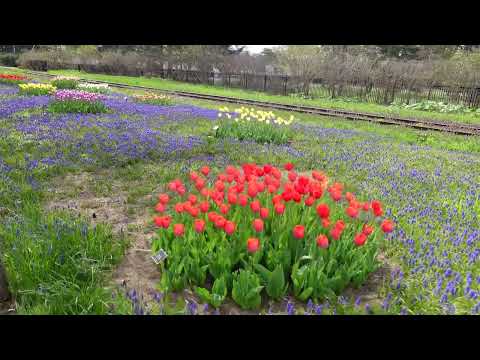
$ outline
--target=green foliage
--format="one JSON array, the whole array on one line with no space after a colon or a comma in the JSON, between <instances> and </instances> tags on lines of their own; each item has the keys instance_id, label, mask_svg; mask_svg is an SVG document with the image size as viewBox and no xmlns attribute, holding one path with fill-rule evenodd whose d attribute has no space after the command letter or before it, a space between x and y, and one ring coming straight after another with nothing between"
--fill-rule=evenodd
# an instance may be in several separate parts
<instances>
[{"instance_id":1,"label":"green foliage","mask_svg":"<svg viewBox=\"0 0 480 360\"><path fill-rule=\"evenodd\" d=\"M434 112L455 114L472 113L480 115L480 109L475 110L464 106L459 104L449 104L441 102L432 101L424 101L412 104L397 103L393 103L392 106L407 109L423 111Z\"/></svg>"},{"instance_id":2,"label":"green foliage","mask_svg":"<svg viewBox=\"0 0 480 360\"><path fill-rule=\"evenodd\" d=\"M219 127L216 131L215 136L218 138L234 138L243 141L254 141L258 143L262 143L284 144L289 142L294 135L288 126L269 124L257 121L242 121L226 120L221 122Z\"/></svg>"},{"instance_id":3,"label":"green foliage","mask_svg":"<svg viewBox=\"0 0 480 360\"><path fill-rule=\"evenodd\" d=\"M260 284L260 280L259 276L255 273L248 270L241 270L234 274L232 294L232 297L236 303L240 305L244 309L256 309L260 306L261 302L261 292L263 288Z\"/></svg>"},{"instance_id":4,"label":"green foliage","mask_svg":"<svg viewBox=\"0 0 480 360\"><path fill-rule=\"evenodd\" d=\"M216 279L213 285L211 293L205 288L196 287L196 292L202 301L210 304L216 308L220 307L220 306L224 301L227 295L227 284L224 278L220 277L221 278Z\"/></svg>"},{"instance_id":5,"label":"green foliage","mask_svg":"<svg viewBox=\"0 0 480 360\"><path fill-rule=\"evenodd\" d=\"M277 265L274 271L272 272L260 264L255 264L255 268L258 272L262 278L267 294L274 300L278 300L286 294L288 288L288 284L286 284L285 277L283 269L282 264Z\"/></svg>"},{"instance_id":6,"label":"green foliage","mask_svg":"<svg viewBox=\"0 0 480 360\"><path fill-rule=\"evenodd\" d=\"M11 222L0 228L0 235L3 240L3 260L12 292L16 294L16 299L21 313L76 314L102 314L108 311L105 301L111 295L99 285L103 282L105 272L118 262L124 250L124 244L113 238L110 229L101 225L91 228L86 221L73 218L65 213L43 215L33 202L26 209L25 218Z\"/></svg>"},{"instance_id":7,"label":"green foliage","mask_svg":"<svg viewBox=\"0 0 480 360\"><path fill-rule=\"evenodd\" d=\"M100 101L90 102L91 101L68 100L54 100L49 103L48 107L48 111L52 113L80 113L85 114L92 113L90 114L104 113L108 112L108 108Z\"/></svg>"},{"instance_id":8,"label":"green foliage","mask_svg":"<svg viewBox=\"0 0 480 360\"><path fill-rule=\"evenodd\" d=\"M11 67L15 67L17 62L18 56L11 54L0 54L0 65Z\"/></svg>"},{"instance_id":9,"label":"green foliage","mask_svg":"<svg viewBox=\"0 0 480 360\"><path fill-rule=\"evenodd\" d=\"M51 84L57 88L58 89L76 89L78 85L78 80L70 79L55 79L51 81Z\"/></svg>"}]
</instances>

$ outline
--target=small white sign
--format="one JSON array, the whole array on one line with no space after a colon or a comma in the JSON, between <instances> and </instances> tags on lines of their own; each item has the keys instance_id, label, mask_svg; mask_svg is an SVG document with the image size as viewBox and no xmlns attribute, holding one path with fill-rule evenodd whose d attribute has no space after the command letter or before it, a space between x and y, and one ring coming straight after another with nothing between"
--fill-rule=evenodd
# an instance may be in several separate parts
<instances>
[{"instance_id":1,"label":"small white sign","mask_svg":"<svg viewBox=\"0 0 480 360\"><path fill-rule=\"evenodd\" d=\"M168 256L166 252L162 249L160 249L158 253L156 255L152 256L152 259L157 265L164 261Z\"/></svg>"}]
</instances>

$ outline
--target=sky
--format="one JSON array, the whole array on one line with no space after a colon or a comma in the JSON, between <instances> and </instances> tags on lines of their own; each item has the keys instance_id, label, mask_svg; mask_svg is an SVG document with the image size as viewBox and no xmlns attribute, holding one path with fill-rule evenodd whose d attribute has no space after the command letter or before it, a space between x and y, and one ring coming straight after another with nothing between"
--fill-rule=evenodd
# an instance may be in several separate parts
<instances>
[{"instance_id":1,"label":"sky","mask_svg":"<svg viewBox=\"0 0 480 360\"><path fill-rule=\"evenodd\" d=\"M273 48L281 45L245 45L247 46L246 50L247 50L251 53L256 54L261 53L264 48Z\"/></svg>"}]
</instances>

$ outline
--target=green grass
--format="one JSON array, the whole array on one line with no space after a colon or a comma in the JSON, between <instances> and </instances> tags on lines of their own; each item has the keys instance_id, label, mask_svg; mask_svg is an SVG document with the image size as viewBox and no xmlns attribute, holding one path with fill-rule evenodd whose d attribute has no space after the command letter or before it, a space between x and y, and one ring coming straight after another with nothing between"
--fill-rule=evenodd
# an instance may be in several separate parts
<instances>
[{"instance_id":1,"label":"green grass","mask_svg":"<svg viewBox=\"0 0 480 360\"><path fill-rule=\"evenodd\" d=\"M57 75L74 76L78 76L86 79L121 83L131 85L147 86L162 90L185 91L212 95L236 97L242 99L275 102L285 104L305 105L372 113L387 114L393 116L434 119L474 124L480 124L480 116L473 114L449 114L397 108L378 104L324 98L310 99L297 98L288 96L272 95L264 93L240 89L228 88L206 85L192 84L175 81L156 78L135 77L123 76L116 76L100 74L93 74L72 70L52 70L48 72Z\"/></svg>"}]
</instances>

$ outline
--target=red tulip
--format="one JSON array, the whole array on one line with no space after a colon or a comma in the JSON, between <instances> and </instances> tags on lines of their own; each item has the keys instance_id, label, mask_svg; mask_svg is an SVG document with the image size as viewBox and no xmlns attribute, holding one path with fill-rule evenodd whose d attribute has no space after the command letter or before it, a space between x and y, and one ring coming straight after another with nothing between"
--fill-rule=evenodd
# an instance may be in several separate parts
<instances>
[{"instance_id":1,"label":"red tulip","mask_svg":"<svg viewBox=\"0 0 480 360\"><path fill-rule=\"evenodd\" d=\"M251 253L255 253L259 249L260 245L259 239L255 238L249 238L247 241L247 251Z\"/></svg>"},{"instance_id":2,"label":"red tulip","mask_svg":"<svg viewBox=\"0 0 480 360\"><path fill-rule=\"evenodd\" d=\"M382 205L380 201L376 200L375 200L371 202L371 205L372 209L378 208L382 208Z\"/></svg>"},{"instance_id":3,"label":"red tulip","mask_svg":"<svg viewBox=\"0 0 480 360\"><path fill-rule=\"evenodd\" d=\"M262 232L264 228L264 225L263 220L259 219L255 219L253 222L253 226L255 231L258 232Z\"/></svg>"},{"instance_id":4,"label":"red tulip","mask_svg":"<svg viewBox=\"0 0 480 360\"><path fill-rule=\"evenodd\" d=\"M159 212L160 213L164 212L165 210L165 205L161 203L158 203L155 207L155 211Z\"/></svg>"},{"instance_id":5,"label":"red tulip","mask_svg":"<svg viewBox=\"0 0 480 360\"><path fill-rule=\"evenodd\" d=\"M183 203L179 203L175 204L175 211L178 213L182 213L184 211L184 207Z\"/></svg>"},{"instance_id":6,"label":"red tulip","mask_svg":"<svg viewBox=\"0 0 480 360\"><path fill-rule=\"evenodd\" d=\"M240 194L238 198L239 202L239 205L243 207L247 205L248 201L248 197L244 194Z\"/></svg>"},{"instance_id":7,"label":"red tulip","mask_svg":"<svg viewBox=\"0 0 480 360\"><path fill-rule=\"evenodd\" d=\"M235 175L236 171L236 168L231 165L228 165L225 170L226 173L230 175Z\"/></svg>"},{"instance_id":8,"label":"red tulip","mask_svg":"<svg viewBox=\"0 0 480 360\"><path fill-rule=\"evenodd\" d=\"M256 197L256 196L258 192L257 186L254 184L252 183L248 185L247 193L249 197L253 198Z\"/></svg>"},{"instance_id":9,"label":"red tulip","mask_svg":"<svg viewBox=\"0 0 480 360\"><path fill-rule=\"evenodd\" d=\"M226 180L228 183L232 183L234 179L234 176L232 175L227 175Z\"/></svg>"},{"instance_id":10,"label":"red tulip","mask_svg":"<svg viewBox=\"0 0 480 360\"><path fill-rule=\"evenodd\" d=\"M179 237L180 236L184 235L184 225L182 224L174 224L173 231L175 236Z\"/></svg>"},{"instance_id":11,"label":"red tulip","mask_svg":"<svg viewBox=\"0 0 480 360\"><path fill-rule=\"evenodd\" d=\"M204 232L206 224L204 220L198 219L197 218L194 222L194 228L197 233L201 233Z\"/></svg>"},{"instance_id":12,"label":"red tulip","mask_svg":"<svg viewBox=\"0 0 480 360\"><path fill-rule=\"evenodd\" d=\"M261 208L260 211L260 215L262 219L264 219L268 217L269 213L269 209L267 208Z\"/></svg>"},{"instance_id":13,"label":"red tulip","mask_svg":"<svg viewBox=\"0 0 480 360\"><path fill-rule=\"evenodd\" d=\"M354 241L357 246L363 246L365 244L367 237L364 233L360 233L355 236Z\"/></svg>"},{"instance_id":14,"label":"red tulip","mask_svg":"<svg viewBox=\"0 0 480 360\"><path fill-rule=\"evenodd\" d=\"M373 212L376 217L379 217L383 215L383 209L380 207L375 207L374 209L373 207Z\"/></svg>"},{"instance_id":15,"label":"red tulip","mask_svg":"<svg viewBox=\"0 0 480 360\"><path fill-rule=\"evenodd\" d=\"M232 235L234 233L236 226L236 224L234 222L230 221L226 221L224 229L225 231L228 235Z\"/></svg>"},{"instance_id":16,"label":"red tulip","mask_svg":"<svg viewBox=\"0 0 480 360\"><path fill-rule=\"evenodd\" d=\"M204 197L208 197L209 194L208 189L204 188L203 187L200 191L200 194Z\"/></svg>"},{"instance_id":17,"label":"red tulip","mask_svg":"<svg viewBox=\"0 0 480 360\"><path fill-rule=\"evenodd\" d=\"M229 209L229 205L225 204L222 203L220 206L220 212L225 215L228 213Z\"/></svg>"},{"instance_id":18,"label":"red tulip","mask_svg":"<svg viewBox=\"0 0 480 360\"><path fill-rule=\"evenodd\" d=\"M198 191L202 190L204 188L205 184L205 180L204 180L200 178L198 178L195 182L195 186Z\"/></svg>"},{"instance_id":19,"label":"red tulip","mask_svg":"<svg viewBox=\"0 0 480 360\"><path fill-rule=\"evenodd\" d=\"M292 163L287 163L284 165L284 169L288 171L289 171L293 170L294 166Z\"/></svg>"},{"instance_id":20,"label":"red tulip","mask_svg":"<svg viewBox=\"0 0 480 360\"><path fill-rule=\"evenodd\" d=\"M176 190L179 195L182 196L185 194L186 190L186 189L182 184L181 186L177 186Z\"/></svg>"},{"instance_id":21,"label":"red tulip","mask_svg":"<svg viewBox=\"0 0 480 360\"><path fill-rule=\"evenodd\" d=\"M207 176L208 175L210 170L208 166L203 166L200 170L204 176Z\"/></svg>"},{"instance_id":22,"label":"red tulip","mask_svg":"<svg viewBox=\"0 0 480 360\"><path fill-rule=\"evenodd\" d=\"M190 177L191 181L196 182L196 181L199 177L199 175L194 171L193 170L190 174Z\"/></svg>"},{"instance_id":23,"label":"red tulip","mask_svg":"<svg viewBox=\"0 0 480 360\"><path fill-rule=\"evenodd\" d=\"M335 228L337 228L341 230L342 231L344 230L345 226L345 224L343 220L338 220L335 224Z\"/></svg>"},{"instance_id":24,"label":"red tulip","mask_svg":"<svg viewBox=\"0 0 480 360\"><path fill-rule=\"evenodd\" d=\"M346 209L346 213L349 217L353 218L355 218L357 217L359 212L358 209L355 208L351 206L350 206Z\"/></svg>"},{"instance_id":25,"label":"red tulip","mask_svg":"<svg viewBox=\"0 0 480 360\"><path fill-rule=\"evenodd\" d=\"M224 228L226 221L227 220L223 217L219 215L218 215L215 220L215 226L218 228Z\"/></svg>"},{"instance_id":26,"label":"red tulip","mask_svg":"<svg viewBox=\"0 0 480 360\"><path fill-rule=\"evenodd\" d=\"M301 194L295 191L296 192L294 192L292 197L295 202L298 203L300 202L302 198Z\"/></svg>"},{"instance_id":27,"label":"red tulip","mask_svg":"<svg viewBox=\"0 0 480 360\"><path fill-rule=\"evenodd\" d=\"M265 190L265 186L264 182L258 182L256 183L257 189L257 191L261 193L262 192Z\"/></svg>"},{"instance_id":28,"label":"red tulip","mask_svg":"<svg viewBox=\"0 0 480 360\"><path fill-rule=\"evenodd\" d=\"M365 202L362 206L362 210L366 212L369 211L370 207L370 204L367 202Z\"/></svg>"},{"instance_id":29,"label":"red tulip","mask_svg":"<svg viewBox=\"0 0 480 360\"><path fill-rule=\"evenodd\" d=\"M297 174L295 172L291 171L288 174L288 179L292 182L294 182L296 180L297 176Z\"/></svg>"},{"instance_id":30,"label":"red tulip","mask_svg":"<svg viewBox=\"0 0 480 360\"><path fill-rule=\"evenodd\" d=\"M291 201L293 197L293 193L290 191L284 191L281 195L282 199L286 202Z\"/></svg>"},{"instance_id":31,"label":"red tulip","mask_svg":"<svg viewBox=\"0 0 480 360\"><path fill-rule=\"evenodd\" d=\"M279 194L278 194L274 196L273 195L272 202L274 205L278 203L282 200L282 196Z\"/></svg>"},{"instance_id":32,"label":"red tulip","mask_svg":"<svg viewBox=\"0 0 480 360\"><path fill-rule=\"evenodd\" d=\"M364 224L362 231L362 233L366 235L367 236L371 235L373 233L374 229L373 227L368 225L369 224Z\"/></svg>"},{"instance_id":33,"label":"red tulip","mask_svg":"<svg viewBox=\"0 0 480 360\"><path fill-rule=\"evenodd\" d=\"M259 201L257 200L250 202L250 204L251 210L255 213L259 212L261 208L261 205Z\"/></svg>"},{"instance_id":34,"label":"red tulip","mask_svg":"<svg viewBox=\"0 0 480 360\"><path fill-rule=\"evenodd\" d=\"M212 222L215 222L216 219L219 215L217 213L213 212L209 212L208 215L208 220Z\"/></svg>"},{"instance_id":35,"label":"red tulip","mask_svg":"<svg viewBox=\"0 0 480 360\"><path fill-rule=\"evenodd\" d=\"M207 213L209 209L209 205L208 201L203 201L205 202L200 203L200 209L203 213Z\"/></svg>"},{"instance_id":36,"label":"red tulip","mask_svg":"<svg viewBox=\"0 0 480 360\"><path fill-rule=\"evenodd\" d=\"M329 244L329 242L327 236L323 235L319 235L316 240L317 246L321 248L328 248Z\"/></svg>"},{"instance_id":37,"label":"red tulip","mask_svg":"<svg viewBox=\"0 0 480 360\"><path fill-rule=\"evenodd\" d=\"M305 199L305 205L308 206L312 206L315 201L315 198L311 196Z\"/></svg>"},{"instance_id":38,"label":"red tulip","mask_svg":"<svg viewBox=\"0 0 480 360\"><path fill-rule=\"evenodd\" d=\"M330 220L328 218L324 218L323 220L322 218L322 227L327 228L330 226Z\"/></svg>"},{"instance_id":39,"label":"red tulip","mask_svg":"<svg viewBox=\"0 0 480 360\"><path fill-rule=\"evenodd\" d=\"M223 192L225 188L225 184L220 180L217 180L214 185L215 189L219 192Z\"/></svg>"},{"instance_id":40,"label":"red tulip","mask_svg":"<svg viewBox=\"0 0 480 360\"><path fill-rule=\"evenodd\" d=\"M169 202L169 195L167 194L161 194L158 196L160 203L161 203L165 205Z\"/></svg>"},{"instance_id":41,"label":"red tulip","mask_svg":"<svg viewBox=\"0 0 480 360\"><path fill-rule=\"evenodd\" d=\"M198 217L200 211L199 208L193 207L191 207L189 211L189 214L193 217L195 218Z\"/></svg>"},{"instance_id":42,"label":"red tulip","mask_svg":"<svg viewBox=\"0 0 480 360\"><path fill-rule=\"evenodd\" d=\"M331 237L336 240L340 240L339 239L342 233L342 230L340 228L336 227L334 227L330 232Z\"/></svg>"},{"instance_id":43,"label":"red tulip","mask_svg":"<svg viewBox=\"0 0 480 360\"><path fill-rule=\"evenodd\" d=\"M237 196L236 194L232 192L233 193L229 193L227 197L228 201L229 204L233 205L237 203Z\"/></svg>"},{"instance_id":44,"label":"red tulip","mask_svg":"<svg viewBox=\"0 0 480 360\"><path fill-rule=\"evenodd\" d=\"M279 202L275 204L274 207L275 212L280 215L284 213L285 209L285 204Z\"/></svg>"},{"instance_id":45,"label":"red tulip","mask_svg":"<svg viewBox=\"0 0 480 360\"><path fill-rule=\"evenodd\" d=\"M342 195L340 191L335 190L330 193L332 199L336 202L340 201L342 197Z\"/></svg>"},{"instance_id":46,"label":"red tulip","mask_svg":"<svg viewBox=\"0 0 480 360\"><path fill-rule=\"evenodd\" d=\"M317 213L320 218L324 219L329 217L330 213L330 212L329 208L327 204L319 204L317 207Z\"/></svg>"},{"instance_id":47,"label":"red tulip","mask_svg":"<svg viewBox=\"0 0 480 360\"><path fill-rule=\"evenodd\" d=\"M272 166L267 164L266 166L265 164L263 168L264 172L264 173L269 174L272 170Z\"/></svg>"},{"instance_id":48,"label":"red tulip","mask_svg":"<svg viewBox=\"0 0 480 360\"><path fill-rule=\"evenodd\" d=\"M381 225L382 231L385 233L389 233L393 231L394 227L394 225L392 221L387 219L383 221Z\"/></svg>"},{"instance_id":49,"label":"red tulip","mask_svg":"<svg viewBox=\"0 0 480 360\"><path fill-rule=\"evenodd\" d=\"M277 188L273 185L268 185L268 192L271 194L275 193L277 190Z\"/></svg>"},{"instance_id":50,"label":"red tulip","mask_svg":"<svg viewBox=\"0 0 480 360\"><path fill-rule=\"evenodd\" d=\"M177 187L176 183L172 181L172 183L171 181L168 185L169 190L174 191L176 191L176 187Z\"/></svg>"},{"instance_id":51,"label":"red tulip","mask_svg":"<svg viewBox=\"0 0 480 360\"><path fill-rule=\"evenodd\" d=\"M300 225L296 225L293 229L293 236L298 239L300 239L304 238L304 233L305 229L304 226Z\"/></svg>"},{"instance_id":52,"label":"red tulip","mask_svg":"<svg viewBox=\"0 0 480 360\"><path fill-rule=\"evenodd\" d=\"M157 216L153 218L155 225L158 227L163 227L163 218L158 216Z\"/></svg>"}]
</instances>

